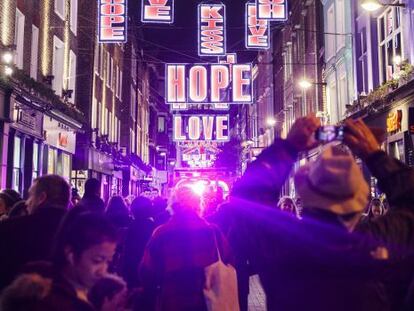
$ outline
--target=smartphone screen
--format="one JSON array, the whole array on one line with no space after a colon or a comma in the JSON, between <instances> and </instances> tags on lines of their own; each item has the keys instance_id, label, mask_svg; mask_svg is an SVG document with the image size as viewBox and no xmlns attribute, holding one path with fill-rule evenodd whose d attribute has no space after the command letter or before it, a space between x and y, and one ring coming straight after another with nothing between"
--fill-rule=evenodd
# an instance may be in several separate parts
<instances>
[{"instance_id":1,"label":"smartphone screen","mask_svg":"<svg viewBox=\"0 0 414 311\"><path fill-rule=\"evenodd\" d=\"M323 126L319 128L316 132L316 138L318 141L325 142L330 142L336 140L343 140L344 136L344 128L343 126L339 126L327 125L328 126Z\"/></svg>"}]
</instances>

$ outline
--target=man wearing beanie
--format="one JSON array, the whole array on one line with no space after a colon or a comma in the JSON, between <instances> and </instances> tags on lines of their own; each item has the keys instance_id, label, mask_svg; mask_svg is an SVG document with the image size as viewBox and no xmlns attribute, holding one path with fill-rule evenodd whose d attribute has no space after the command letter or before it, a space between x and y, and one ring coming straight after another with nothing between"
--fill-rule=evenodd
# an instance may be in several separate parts
<instances>
[{"instance_id":1,"label":"man wearing beanie","mask_svg":"<svg viewBox=\"0 0 414 311\"><path fill-rule=\"evenodd\" d=\"M318 158L299 168L294 177L295 189L303 202L302 221L289 217L273 208L276 204L280 192L300 154L318 146L314 136L321 122L314 116L297 119L286 139L278 139L253 162L232 192L233 217L238 225L240 238L249 250L249 261L259 273L266 294L267 310L396 310L401 308L407 292L413 265L404 265L414 251L414 207L414 171L404 164L381 151L379 143L369 128L360 120L346 122L344 145L324 146ZM365 180L358 165L350 151L362 159L378 182L380 189L386 194L392 208L390 212L356 231L356 226L368 202L369 186Z\"/></svg>"}]
</instances>

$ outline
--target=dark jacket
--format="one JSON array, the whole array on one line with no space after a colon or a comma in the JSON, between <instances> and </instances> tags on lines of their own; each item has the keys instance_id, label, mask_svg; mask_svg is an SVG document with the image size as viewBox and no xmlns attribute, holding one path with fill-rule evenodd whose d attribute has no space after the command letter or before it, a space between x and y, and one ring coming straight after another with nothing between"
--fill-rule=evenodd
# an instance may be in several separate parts
<instances>
[{"instance_id":1,"label":"dark jacket","mask_svg":"<svg viewBox=\"0 0 414 311\"><path fill-rule=\"evenodd\" d=\"M14 218L12 218L0 223L0 290L12 281L23 265L31 261L45 260L49 258L53 245L55 236L59 225L66 211L63 207L44 206L39 208L31 215Z\"/></svg>"},{"instance_id":2,"label":"dark jacket","mask_svg":"<svg viewBox=\"0 0 414 311\"><path fill-rule=\"evenodd\" d=\"M79 203L78 205L79 205L87 209L88 211L93 212L104 213L105 209L105 204L103 200L98 196L90 195L92 196L83 196L83 197Z\"/></svg>"},{"instance_id":3,"label":"dark jacket","mask_svg":"<svg viewBox=\"0 0 414 311\"><path fill-rule=\"evenodd\" d=\"M258 269L267 297L268 310L389 310L389 302L393 300L384 290L384 278L395 271L389 262L374 260L369 253L379 246L385 246L393 253L391 258L403 258L412 250L413 240L414 212L409 203L414 192L414 172L403 164L381 152L374 154L366 162L373 174L379 181L379 185L395 207L395 212L390 212L380 220L374 222L362 232L348 233L338 220L334 214L317 210L305 210L301 221L285 215L274 209L282 186L287 179L297 157L295 150L284 140L277 140L272 146L265 150L249 168L233 191L234 214L240 228L248 229L240 232L240 238L249 246L250 262Z\"/></svg>"},{"instance_id":4,"label":"dark jacket","mask_svg":"<svg viewBox=\"0 0 414 311\"><path fill-rule=\"evenodd\" d=\"M216 244L214 238L214 233L224 263L228 263L230 259L229 249L218 228L209 224L204 220L195 215L187 214L185 215L175 215L164 225L157 228L147 246L141 265L140 270L144 288L150 293L152 289L160 288L158 299L158 310L173 311L200 311L207 310L203 293L205 281L204 268L218 260Z\"/></svg>"}]
</instances>

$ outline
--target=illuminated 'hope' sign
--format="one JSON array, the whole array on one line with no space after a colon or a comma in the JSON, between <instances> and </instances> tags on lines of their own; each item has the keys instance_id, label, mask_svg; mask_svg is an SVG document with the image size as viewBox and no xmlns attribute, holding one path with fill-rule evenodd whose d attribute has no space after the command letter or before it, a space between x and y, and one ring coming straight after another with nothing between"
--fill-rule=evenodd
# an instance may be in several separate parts
<instances>
[{"instance_id":1,"label":"illuminated 'hope' sign","mask_svg":"<svg viewBox=\"0 0 414 311\"><path fill-rule=\"evenodd\" d=\"M145 23L173 23L174 17L174 0L142 0L141 17L141 21Z\"/></svg>"},{"instance_id":2,"label":"illuminated 'hope' sign","mask_svg":"<svg viewBox=\"0 0 414 311\"><path fill-rule=\"evenodd\" d=\"M287 2L287 0L258 0L256 1L257 11L257 16L259 19L263 19L275 21L286 21L288 17Z\"/></svg>"},{"instance_id":3,"label":"illuminated 'hope' sign","mask_svg":"<svg viewBox=\"0 0 414 311\"><path fill-rule=\"evenodd\" d=\"M127 41L127 0L99 0L98 15L99 19L98 24L99 42L106 43L112 43L110 42L118 43Z\"/></svg>"},{"instance_id":4,"label":"illuminated 'hope' sign","mask_svg":"<svg viewBox=\"0 0 414 311\"><path fill-rule=\"evenodd\" d=\"M246 3L246 25L245 23L246 31L246 48L264 49L268 49L270 46L269 23L267 20L259 20L257 17L257 8L255 3Z\"/></svg>"},{"instance_id":5,"label":"illuminated 'hope' sign","mask_svg":"<svg viewBox=\"0 0 414 311\"><path fill-rule=\"evenodd\" d=\"M224 56L226 53L226 39L225 4L200 4L198 7L198 40L199 38L198 50L199 56Z\"/></svg>"},{"instance_id":6,"label":"illuminated 'hope' sign","mask_svg":"<svg viewBox=\"0 0 414 311\"><path fill-rule=\"evenodd\" d=\"M229 140L229 115L173 115L173 141L198 141L202 140L207 141L215 141L224 142Z\"/></svg>"},{"instance_id":7,"label":"illuminated 'hope' sign","mask_svg":"<svg viewBox=\"0 0 414 311\"><path fill-rule=\"evenodd\" d=\"M202 104L219 103L251 103L253 99L252 69L251 64L234 64L230 66L229 64L197 64L193 65L179 64L167 64L166 67L166 95L167 93L166 101L168 104L187 103L198 103Z\"/></svg>"}]
</instances>

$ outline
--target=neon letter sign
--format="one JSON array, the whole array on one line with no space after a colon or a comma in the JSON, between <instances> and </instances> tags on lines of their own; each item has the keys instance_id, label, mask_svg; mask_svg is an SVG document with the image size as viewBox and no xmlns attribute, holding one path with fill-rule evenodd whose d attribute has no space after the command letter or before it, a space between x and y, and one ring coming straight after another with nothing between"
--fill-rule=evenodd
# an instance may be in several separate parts
<instances>
[{"instance_id":1,"label":"neon letter sign","mask_svg":"<svg viewBox=\"0 0 414 311\"><path fill-rule=\"evenodd\" d=\"M224 56L226 53L226 39L225 4L200 4L198 7L198 47L199 56Z\"/></svg>"},{"instance_id":2,"label":"neon letter sign","mask_svg":"<svg viewBox=\"0 0 414 311\"><path fill-rule=\"evenodd\" d=\"M224 142L229 140L229 115L173 115L173 122L174 126L173 139L175 141L215 141Z\"/></svg>"},{"instance_id":3,"label":"neon letter sign","mask_svg":"<svg viewBox=\"0 0 414 311\"><path fill-rule=\"evenodd\" d=\"M288 13L287 8L287 0L258 0L256 1L257 11L257 15L258 19L263 19L275 21L286 21L288 17L287 14Z\"/></svg>"},{"instance_id":4,"label":"neon letter sign","mask_svg":"<svg viewBox=\"0 0 414 311\"><path fill-rule=\"evenodd\" d=\"M174 19L174 0L142 0L141 15L141 21L144 23L173 23Z\"/></svg>"},{"instance_id":5,"label":"neon letter sign","mask_svg":"<svg viewBox=\"0 0 414 311\"><path fill-rule=\"evenodd\" d=\"M259 20L257 17L257 9L255 3L246 3L246 26L245 24L246 30L246 48L266 49L270 48L269 23L267 20Z\"/></svg>"},{"instance_id":6,"label":"neon letter sign","mask_svg":"<svg viewBox=\"0 0 414 311\"><path fill-rule=\"evenodd\" d=\"M99 20L98 23L98 29L99 37L98 41L102 43L122 43L127 41L127 0L99 0L98 15Z\"/></svg>"}]
</instances>

